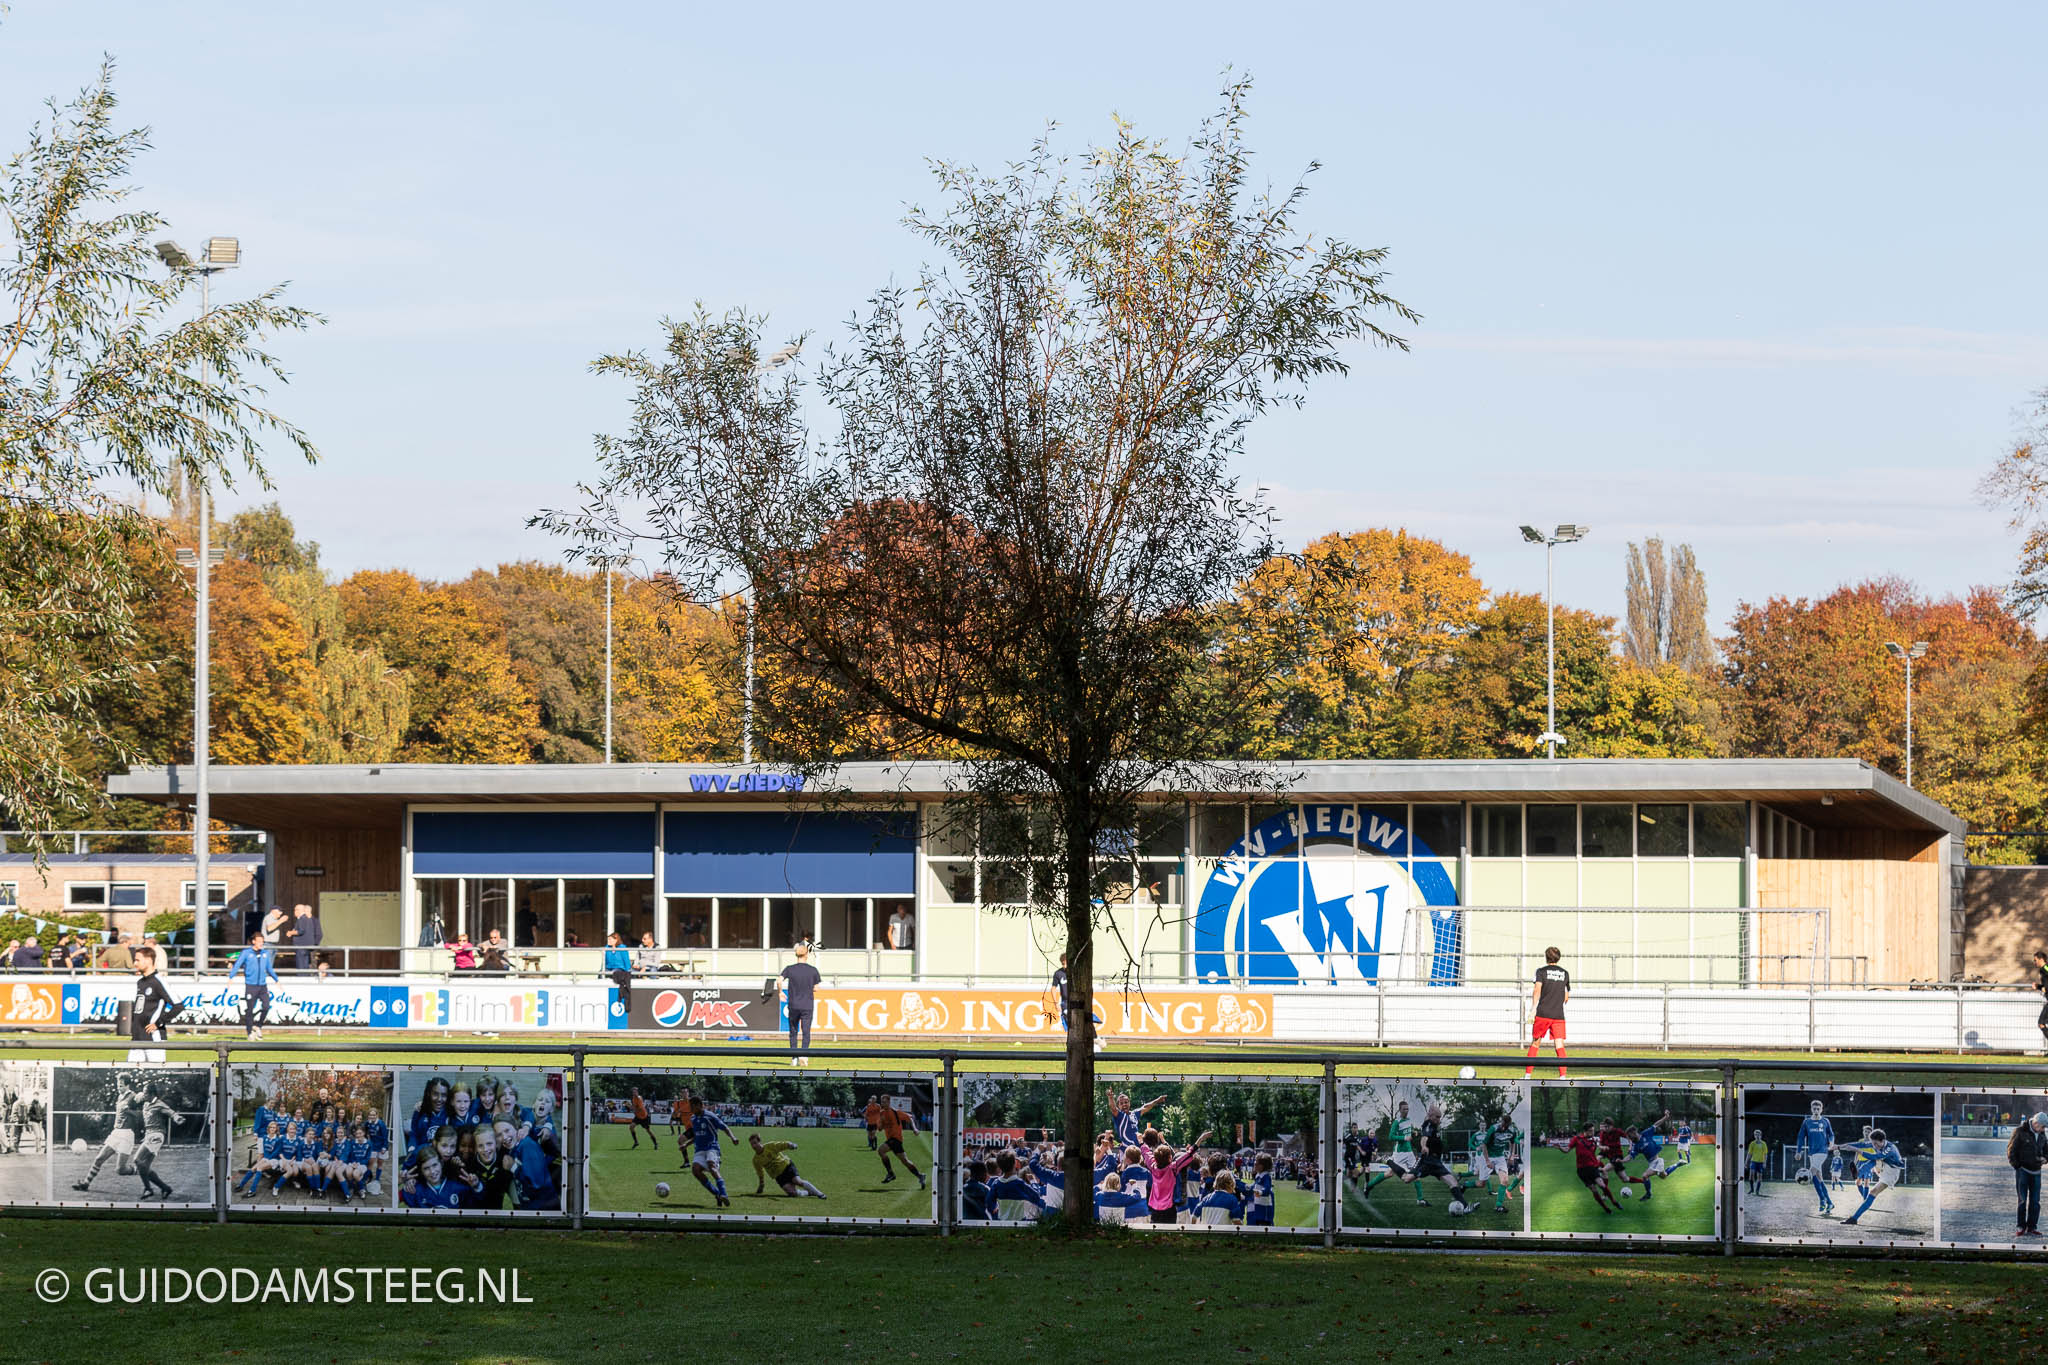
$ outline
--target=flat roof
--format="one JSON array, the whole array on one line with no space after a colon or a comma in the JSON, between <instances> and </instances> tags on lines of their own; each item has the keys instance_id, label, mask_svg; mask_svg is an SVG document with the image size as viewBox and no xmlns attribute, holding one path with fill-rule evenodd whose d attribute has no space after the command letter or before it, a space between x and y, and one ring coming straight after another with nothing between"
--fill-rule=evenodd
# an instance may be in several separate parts
<instances>
[{"instance_id":1,"label":"flat roof","mask_svg":"<svg viewBox=\"0 0 2048 1365\"><path fill-rule=\"evenodd\" d=\"M309 826L373 827L398 818L408 804L734 802L784 805L831 794L874 800L941 799L964 786L965 766L948 762L844 763L800 793L732 790L733 778L784 772L773 764L434 764L210 766L210 803L215 817L263 829ZM1813 826L1869 826L1963 834L1966 825L1945 807L1861 759L1486 759L1247 762L1228 766L1282 784L1291 799L1347 801L1707 801L1763 801ZM141 767L109 778L110 795L189 807L197 778L191 765ZM1243 800L1243 793L1220 788L1195 795Z\"/></svg>"}]
</instances>

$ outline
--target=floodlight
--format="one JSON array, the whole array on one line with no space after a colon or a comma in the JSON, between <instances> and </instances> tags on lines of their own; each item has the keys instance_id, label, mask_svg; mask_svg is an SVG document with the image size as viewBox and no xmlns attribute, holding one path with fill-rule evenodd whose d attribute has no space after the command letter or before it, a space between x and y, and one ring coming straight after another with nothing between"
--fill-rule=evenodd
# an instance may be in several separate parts
<instances>
[{"instance_id":1,"label":"floodlight","mask_svg":"<svg viewBox=\"0 0 2048 1365\"><path fill-rule=\"evenodd\" d=\"M1922 658L1927 654L1929 647L1928 642L1920 641L1911 645L1910 654L1913 658Z\"/></svg>"},{"instance_id":2,"label":"floodlight","mask_svg":"<svg viewBox=\"0 0 2048 1365\"><path fill-rule=\"evenodd\" d=\"M208 239L205 248L205 265L214 268L224 268L238 265L240 253L238 237L217 236Z\"/></svg>"},{"instance_id":3,"label":"floodlight","mask_svg":"<svg viewBox=\"0 0 2048 1365\"><path fill-rule=\"evenodd\" d=\"M1532 543L1544 543L1545 539L1544 535L1533 526L1523 525L1519 528L1525 541Z\"/></svg>"},{"instance_id":4,"label":"floodlight","mask_svg":"<svg viewBox=\"0 0 2048 1365\"><path fill-rule=\"evenodd\" d=\"M174 241L167 239L155 244L155 250L165 265L174 270L182 270L190 268L193 263L192 257Z\"/></svg>"},{"instance_id":5,"label":"floodlight","mask_svg":"<svg viewBox=\"0 0 2048 1365\"><path fill-rule=\"evenodd\" d=\"M1554 534L1556 540L1561 543L1572 543L1580 540L1589 533L1591 527L1575 524L1559 524L1556 528Z\"/></svg>"},{"instance_id":6,"label":"floodlight","mask_svg":"<svg viewBox=\"0 0 2048 1365\"><path fill-rule=\"evenodd\" d=\"M1895 642L1887 641L1884 646L1890 654L1895 658L1901 658L1905 657L1905 651L1901 645Z\"/></svg>"}]
</instances>

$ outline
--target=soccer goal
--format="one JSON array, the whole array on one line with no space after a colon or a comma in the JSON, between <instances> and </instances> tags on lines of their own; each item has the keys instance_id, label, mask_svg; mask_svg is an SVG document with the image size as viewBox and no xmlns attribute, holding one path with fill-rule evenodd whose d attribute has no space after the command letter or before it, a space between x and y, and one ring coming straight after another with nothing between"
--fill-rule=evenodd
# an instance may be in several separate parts
<instances>
[{"instance_id":1,"label":"soccer goal","mask_svg":"<svg viewBox=\"0 0 2048 1365\"><path fill-rule=\"evenodd\" d=\"M1400 957L1412 982L1479 985L1527 982L1551 945L1559 948L1575 985L1761 987L1848 984L1856 980L1855 963L1828 959L1827 911L1816 908L1706 908L1457 906L1433 908L1430 920Z\"/></svg>"}]
</instances>

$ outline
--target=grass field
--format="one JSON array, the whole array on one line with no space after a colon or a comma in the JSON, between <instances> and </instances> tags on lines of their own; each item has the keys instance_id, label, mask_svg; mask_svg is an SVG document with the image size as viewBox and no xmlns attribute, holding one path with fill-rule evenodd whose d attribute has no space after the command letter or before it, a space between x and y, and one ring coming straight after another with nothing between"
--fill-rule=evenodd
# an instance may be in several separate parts
<instances>
[{"instance_id":1,"label":"grass field","mask_svg":"<svg viewBox=\"0 0 2048 1365\"><path fill-rule=\"evenodd\" d=\"M865 1128L790 1128L737 1126L739 1145L721 1139L724 1176L732 1207L719 1211L712 1196L692 1175L687 1146L681 1152L666 1126L656 1126L659 1149L652 1148L646 1131L639 1132L639 1149L633 1148L633 1130L625 1124L604 1124L593 1128L591 1147L591 1207L593 1211L740 1217L854 1217L932 1220L937 1216L931 1195L897 1162L897 1180L885 1183L880 1158L868 1146ZM787 1197L771 1179L762 1195L755 1195L756 1178L747 1137L758 1133L764 1141L788 1141L798 1144L792 1156L801 1175L826 1193L826 1200ZM930 1181L932 1173L930 1134L905 1133L905 1152ZM666 1200L656 1195L655 1182L666 1181L672 1188Z\"/></svg>"},{"instance_id":2,"label":"grass field","mask_svg":"<svg viewBox=\"0 0 2048 1365\"><path fill-rule=\"evenodd\" d=\"M2039 1267L1983 1262L1638 1256L1505 1256L1314 1248L1263 1239L1115 1236L1076 1246L1027 1232L937 1241L929 1237L793 1239L607 1229L573 1233L526 1229L517 1236L455 1228L166 1225L75 1219L5 1219L0 1292L10 1320L3 1353L8 1360L66 1362L234 1360L239 1365L380 1362L427 1365L689 1359L750 1365L785 1359L1127 1362L1147 1342L1176 1365L1221 1361L1632 1361L1649 1352L1683 1355L1687 1362L2012 1359L2034 1355L2040 1333ZM529 1305L90 1305L82 1287L95 1267L247 1267L258 1273L345 1266L478 1266L517 1270ZM32 1281L45 1267L65 1270L73 1287L63 1303L40 1302Z\"/></svg>"},{"instance_id":3,"label":"grass field","mask_svg":"<svg viewBox=\"0 0 2048 1365\"><path fill-rule=\"evenodd\" d=\"M1504 1211L1496 1211L1494 1197L1476 1182L1468 1190L1468 1202L1473 1203L1473 1212L1455 1217L1448 1210L1452 1192L1438 1177L1408 1184L1393 1178L1381 1180L1376 1177L1370 1194L1362 1193L1362 1186L1345 1180L1340 1223L1345 1230L1380 1229L1426 1229L1471 1232L1522 1232L1524 1223L1523 1191L1508 1200ZM1470 1172L1460 1162L1458 1175L1470 1182ZM1427 1203L1418 1203L1418 1193Z\"/></svg>"},{"instance_id":4,"label":"grass field","mask_svg":"<svg viewBox=\"0 0 2048 1365\"><path fill-rule=\"evenodd\" d=\"M1643 1199L1641 1185L1631 1185L1633 1198L1620 1198L1621 1183L1610 1177L1609 1187L1619 1199L1620 1213L1603 1213L1576 1174L1573 1155L1545 1146L1534 1150L1531 1183L1531 1231L1711 1237L1717 1235L1715 1216L1716 1151L1710 1147L1697 1147L1692 1164L1654 1181L1652 1197ZM1627 1164L1629 1174L1640 1176L1648 1164L1638 1157Z\"/></svg>"}]
</instances>

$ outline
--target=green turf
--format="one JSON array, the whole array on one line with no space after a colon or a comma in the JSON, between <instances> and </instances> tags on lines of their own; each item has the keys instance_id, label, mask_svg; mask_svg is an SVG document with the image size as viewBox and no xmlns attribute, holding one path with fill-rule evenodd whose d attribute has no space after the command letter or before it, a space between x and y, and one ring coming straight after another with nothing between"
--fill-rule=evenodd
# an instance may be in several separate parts
<instances>
[{"instance_id":1,"label":"green turf","mask_svg":"<svg viewBox=\"0 0 2048 1365\"><path fill-rule=\"evenodd\" d=\"M625 1361L762 1362L796 1359L1128 1362L1138 1355L1190 1365L1213 1361L1635 1361L1652 1352L1698 1362L2029 1359L2039 1350L2038 1266L1997 1263L1682 1256L1450 1256L1221 1238L1114 1236L1080 1247L1028 1232L965 1238L773 1238L595 1230L582 1233L445 1228L164 1225L74 1219L0 1220L0 1290L11 1318L0 1354L9 1360L66 1362L233 1361L240 1365ZM248 1267L259 1273L344 1266L517 1268L529 1305L91 1306L79 1288L92 1267ZM43 1267L63 1268L75 1286L64 1304L44 1305L30 1286Z\"/></svg>"},{"instance_id":2,"label":"green turf","mask_svg":"<svg viewBox=\"0 0 2048 1365\"><path fill-rule=\"evenodd\" d=\"M1504 1208L1496 1208L1497 1194L1486 1191L1480 1183L1472 1181L1469 1169L1461 1162L1453 1167L1468 1186L1466 1200L1472 1211L1463 1215L1451 1215L1452 1190L1436 1177L1409 1184L1374 1172L1362 1181L1344 1181L1342 1219L1345 1230L1380 1229L1427 1229L1469 1232L1519 1232L1523 1230L1522 1195L1518 1193L1507 1199ZM1417 1203L1418 1193L1426 1203Z\"/></svg>"},{"instance_id":3,"label":"green turf","mask_svg":"<svg viewBox=\"0 0 2048 1365\"><path fill-rule=\"evenodd\" d=\"M896 1162L897 1180L885 1183L880 1157L868 1147L865 1128L736 1128L741 1142L720 1141L730 1208L718 1211L712 1195L693 1177L686 1154L678 1151L671 1128L659 1124L654 1131L661 1147L656 1151L645 1131L638 1133L639 1150L632 1148L633 1130L627 1125L607 1124L593 1128L591 1150L591 1208L595 1211L737 1216L823 1216L933 1220L935 1214L931 1196L919 1190L918 1181ZM756 1133L765 1141L791 1141L798 1145L792 1156L801 1174L828 1195L823 1201L785 1196L773 1180L766 1181L766 1192L757 1196L752 1149L745 1139ZM905 1133L905 1152L929 1180L932 1173L930 1135ZM667 1181L672 1191L665 1200L654 1191L656 1181Z\"/></svg>"},{"instance_id":4,"label":"green turf","mask_svg":"<svg viewBox=\"0 0 2048 1365\"><path fill-rule=\"evenodd\" d=\"M1640 1183L1628 1185L1634 1197L1620 1198L1621 1182L1610 1175L1609 1188L1617 1197L1620 1213L1601 1213L1592 1194L1576 1176L1574 1157L1568 1152L1539 1146L1533 1153L1530 1214L1532 1231L1715 1236L1715 1151L1708 1146L1697 1149L1692 1165L1677 1168L1667 1177L1653 1180L1651 1198L1644 1200ZM1649 1163L1639 1157L1626 1163L1629 1174L1640 1177Z\"/></svg>"}]
</instances>

